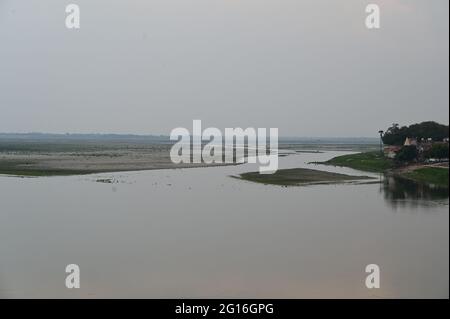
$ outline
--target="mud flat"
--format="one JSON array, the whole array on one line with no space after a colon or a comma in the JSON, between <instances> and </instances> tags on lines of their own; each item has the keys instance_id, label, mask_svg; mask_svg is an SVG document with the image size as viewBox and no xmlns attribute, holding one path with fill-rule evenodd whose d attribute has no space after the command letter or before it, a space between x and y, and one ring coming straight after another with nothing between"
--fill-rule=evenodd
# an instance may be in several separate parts
<instances>
[{"instance_id":1,"label":"mud flat","mask_svg":"<svg viewBox=\"0 0 450 319\"><path fill-rule=\"evenodd\" d=\"M240 174L238 178L249 181L266 184L285 186L297 186L317 184L329 184L342 183L374 179L367 176L355 176L337 173L301 168L295 168L293 169L282 169L273 174L261 174L258 172L252 172Z\"/></svg>"},{"instance_id":2,"label":"mud flat","mask_svg":"<svg viewBox=\"0 0 450 319\"><path fill-rule=\"evenodd\" d=\"M132 141L101 141L95 140L69 141L65 140L49 141L34 140L30 141L14 140L0 140L0 174L24 176L43 176L76 175L110 172L147 170L177 168L200 167L208 165L202 163L192 164L188 163L174 164L170 158L170 149L172 145L168 143ZM221 164L210 164L208 166L216 166Z\"/></svg>"}]
</instances>

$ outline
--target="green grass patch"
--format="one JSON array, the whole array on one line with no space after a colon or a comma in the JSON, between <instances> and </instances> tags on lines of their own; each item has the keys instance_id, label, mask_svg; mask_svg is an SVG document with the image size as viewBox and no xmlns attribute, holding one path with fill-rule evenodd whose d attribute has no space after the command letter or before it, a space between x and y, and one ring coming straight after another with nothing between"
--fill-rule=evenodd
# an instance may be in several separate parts
<instances>
[{"instance_id":1,"label":"green grass patch","mask_svg":"<svg viewBox=\"0 0 450 319\"><path fill-rule=\"evenodd\" d=\"M361 153L339 156L327 161L319 164L333 165L336 166L349 167L355 169L366 171L375 172L383 172L389 169L394 168L394 162L390 159L384 157L384 155L377 151L378 152L369 152Z\"/></svg>"},{"instance_id":2,"label":"green grass patch","mask_svg":"<svg viewBox=\"0 0 450 319\"><path fill-rule=\"evenodd\" d=\"M18 160L0 160L0 174L19 176L35 177L46 176L58 176L81 175L95 173L97 171L87 170L58 169L37 168L33 166L36 163L32 161Z\"/></svg>"},{"instance_id":3,"label":"green grass patch","mask_svg":"<svg viewBox=\"0 0 450 319\"><path fill-rule=\"evenodd\" d=\"M423 167L425 168L420 168L413 171L402 174L400 175L410 179L421 182L439 185L440 186L444 186L449 187L449 170L445 168L429 167Z\"/></svg>"},{"instance_id":4,"label":"green grass patch","mask_svg":"<svg viewBox=\"0 0 450 319\"><path fill-rule=\"evenodd\" d=\"M354 176L343 174L300 168L295 168L293 169L282 169L273 174L261 174L258 172L252 172L240 174L240 178L244 180L260 183L267 184L285 186L295 186L313 184L328 184L351 181L370 179L372 178L365 176Z\"/></svg>"},{"instance_id":5,"label":"green grass patch","mask_svg":"<svg viewBox=\"0 0 450 319\"><path fill-rule=\"evenodd\" d=\"M33 177L56 176L62 176L81 175L85 175L89 174L96 173L95 171L69 170L61 170L63 169L57 170L53 169L49 170L45 169L39 170L41 169L9 169L11 170L0 169L0 174L7 175L20 176Z\"/></svg>"}]
</instances>

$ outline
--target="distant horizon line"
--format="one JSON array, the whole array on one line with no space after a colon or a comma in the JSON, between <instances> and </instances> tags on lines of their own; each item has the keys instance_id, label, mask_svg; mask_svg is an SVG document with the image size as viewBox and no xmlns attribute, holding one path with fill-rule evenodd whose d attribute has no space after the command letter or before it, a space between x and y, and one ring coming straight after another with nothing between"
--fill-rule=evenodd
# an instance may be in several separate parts
<instances>
[{"instance_id":1,"label":"distant horizon line","mask_svg":"<svg viewBox=\"0 0 450 319\"><path fill-rule=\"evenodd\" d=\"M145 134L129 133L68 133L70 132L64 133L36 132L0 132L0 136L5 135L19 135L26 136L37 135L60 136L60 137L67 136L105 136L128 137L161 137L168 138L171 136L166 134L150 133ZM303 136L287 135L285 136L280 136L279 139L377 139L378 141L379 137L377 136L315 136Z\"/></svg>"}]
</instances>

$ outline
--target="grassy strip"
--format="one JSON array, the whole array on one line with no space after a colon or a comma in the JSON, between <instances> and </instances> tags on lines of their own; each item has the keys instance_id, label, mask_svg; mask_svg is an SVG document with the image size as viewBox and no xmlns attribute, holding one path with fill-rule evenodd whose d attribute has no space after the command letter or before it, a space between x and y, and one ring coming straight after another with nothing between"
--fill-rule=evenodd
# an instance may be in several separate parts
<instances>
[{"instance_id":1,"label":"grassy strip","mask_svg":"<svg viewBox=\"0 0 450 319\"><path fill-rule=\"evenodd\" d=\"M282 169L273 174L261 174L258 172L254 172L244 173L240 175L241 179L254 182L266 184L285 186L295 186L313 184L329 184L350 181L368 179L372 178L365 176L354 176L309 169L299 168L294 169Z\"/></svg>"},{"instance_id":2,"label":"grassy strip","mask_svg":"<svg viewBox=\"0 0 450 319\"><path fill-rule=\"evenodd\" d=\"M448 169L431 167L423 167L409 172L403 173L395 170L396 167L394 161L385 157L379 152L368 152L362 153L339 156L320 164L348 167L360 170L374 172L385 172L392 169L394 173L414 181L439 185L449 187L449 176Z\"/></svg>"},{"instance_id":3,"label":"grassy strip","mask_svg":"<svg viewBox=\"0 0 450 319\"><path fill-rule=\"evenodd\" d=\"M5 170L0 168L0 174L18 176L32 177L55 176L63 176L80 175L84 175L96 173L101 173L96 171L70 170L54 170L56 169L49 170L45 169L45 170L39 169L41 170L35 169L36 170L30 169L25 170L17 169L9 169Z\"/></svg>"},{"instance_id":4,"label":"grassy strip","mask_svg":"<svg viewBox=\"0 0 450 319\"><path fill-rule=\"evenodd\" d=\"M339 156L327 161L319 164L322 164L347 167L355 169L366 171L375 172L383 172L389 169L394 168L394 162L391 160L385 157L379 152L376 152L370 152L354 154Z\"/></svg>"},{"instance_id":5,"label":"grassy strip","mask_svg":"<svg viewBox=\"0 0 450 319\"><path fill-rule=\"evenodd\" d=\"M449 170L445 168L427 167L423 167L425 168L420 168L413 171L402 174L400 175L410 179L422 182L429 183L441 186L449 187Z\"/></svg>"},{"instance_id":6,"label":"grassy strip","mask_svg":"<svg viewBox=\"0 0 450 319\"><path fill-rule=\"evenodd\" d=\"M98 171L86 170L57 169L50 169L36 168L31 165L36 164L31 161L20 161L0 160L0 174L19 176L37 177L44 176L59 176L80 175L96 173Z\"/></svg>"}]
</instances>

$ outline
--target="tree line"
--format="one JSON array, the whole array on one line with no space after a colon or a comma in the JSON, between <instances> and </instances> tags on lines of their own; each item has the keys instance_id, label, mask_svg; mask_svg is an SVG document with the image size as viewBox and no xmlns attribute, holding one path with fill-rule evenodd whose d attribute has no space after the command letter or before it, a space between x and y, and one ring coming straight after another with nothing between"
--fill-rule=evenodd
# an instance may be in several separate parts
<instances>
[{"instance_id":1,"label":"tree line","mask_svg":"<svg viewBox=\"0 0 450 319\"><path fill-rule=\"evenodd\" d=\"M383 143L387 145L403 145L406 138L408 137L413 138L417 138L418 140L431 138L434 141L443 141L443 139L449 137L449 126L445 125L432 121L427 121L425 122L419 123L408 126L401 126L396 123L392 124L382 136Z\"/></svg>"}]
</instances>

